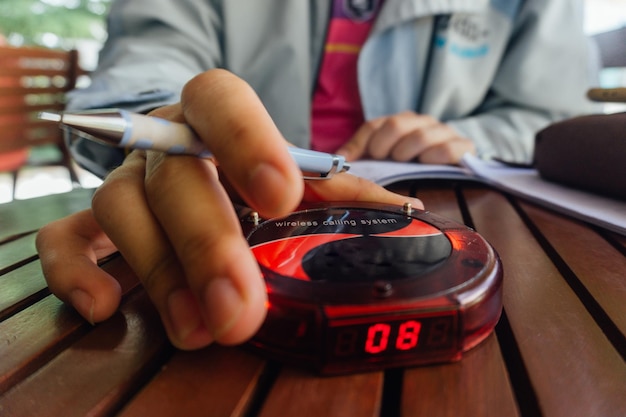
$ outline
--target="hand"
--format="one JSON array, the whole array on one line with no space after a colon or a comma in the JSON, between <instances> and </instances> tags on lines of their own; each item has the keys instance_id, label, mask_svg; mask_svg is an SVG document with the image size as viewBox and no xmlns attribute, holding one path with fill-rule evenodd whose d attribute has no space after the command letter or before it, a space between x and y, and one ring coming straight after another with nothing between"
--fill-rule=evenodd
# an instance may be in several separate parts
<instances>
[{"instance_id":1,"label":"hand","mask_svg":"<svg viewBox=\"0 0 626 417\"><path fill-rule=\"evenodd\" d=\"M458 164L465 153L476 153L475 146L470 140L461 136L451 127L430 116L407 111L395 115L374 119L363 124L350 140L336 152L343 155L349 160L353 160L365 158L380 159L390 159L398 161L408 161L417 160L422 163L439 164Z\"/></svg>"},{"instance_id":2,"label":"hand","mask_svg":"<svg viewBox=\"0 0 626 417\"><path fill-rule=\"evenodd\" d=\"M169 156L157 153L136 151L130 154L122 166L111 173L95 194L91 210L81 212L48 225L39 232L37 243L44 273L51 291L61 299L73 305L77 311L92 323L107 319L116 311L121 298L119 283L96 265L97 258L119 250L138 276L158 311L172 344L184 349L200 348L214 341L224 344L240 343L253 336L265 318L266 292L261 272L241 232L231 201L242 201L266 217L286 215L302 201L323 201L338 200L371 201L401 205L408 200L416 207L423 207L420 201L392 193L372 183L348 174L340 174L328 181L303 181L301 173L286 149L287 145L256 96L247 84L225 71L213 70L194 78L184 89L179 104L158 109L154 115L190 124L213 152L218 162L186 156Z\"/></svg>"}]
</instances>

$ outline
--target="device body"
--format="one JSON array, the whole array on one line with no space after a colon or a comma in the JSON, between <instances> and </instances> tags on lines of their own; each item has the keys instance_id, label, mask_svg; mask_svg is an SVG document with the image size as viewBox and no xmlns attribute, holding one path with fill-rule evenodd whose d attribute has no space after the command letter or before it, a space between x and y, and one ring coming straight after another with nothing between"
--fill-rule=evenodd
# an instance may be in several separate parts
<instances>
[{"instance_id":1,"label":"device body","mask_svg":"<svg viewBox=\"0 0 626 417\"><path fill-rule=\"evenodd\" d=\"M243 220L244 231L265 276L268 294L268 313L265 323L248 345L272 358L308 367L325 374L360 372L394 367L455 361L464 353L484 340L494 329L502 311L502 268L496 252L479 234L463 225L421 210L407 210L401 207L354 203L332 203L297 211L285 218L264 220L255 225Z\"/></svg>"}]
</instances>

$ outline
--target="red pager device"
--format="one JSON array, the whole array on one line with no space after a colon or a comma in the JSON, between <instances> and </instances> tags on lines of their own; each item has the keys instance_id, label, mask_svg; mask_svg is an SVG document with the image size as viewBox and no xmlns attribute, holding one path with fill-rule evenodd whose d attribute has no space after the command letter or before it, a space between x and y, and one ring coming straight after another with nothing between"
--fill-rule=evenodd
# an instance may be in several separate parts
<instances>
[{"instance_id":1,"label":"red pager device","mask_svg":"<svg viewBox=\"0 0 626 417\"><path fill-rule=\"evenodd\" d=\"M488 242L472 229L440 216L405 205L404 207L364 203L326 203L321 205L305 207L283 218L261 219L246 216L242 221L244 232L264 275L268 294L267 319L248 345L271 358L312 368L324 374L337 374L376 370L395 367L456 361L467 351L481 342L493 331L502 311L502 270L499 258Z\"/></svg>"}]
</instances>

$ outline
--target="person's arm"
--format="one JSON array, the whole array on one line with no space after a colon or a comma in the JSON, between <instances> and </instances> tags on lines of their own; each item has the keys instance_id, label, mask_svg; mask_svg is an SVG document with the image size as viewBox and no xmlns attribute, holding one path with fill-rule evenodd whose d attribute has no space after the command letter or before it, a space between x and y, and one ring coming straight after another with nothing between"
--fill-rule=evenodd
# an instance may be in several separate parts
<instances>
[{"instance_id":1,"label":"person's arm","mask_svg":"<svg viewBox=\"0 0 626 417\"><path fill-rule=\"evenodd\" d=\"M534 136L537 131L555 121L594 111L595 107L586 97L586 90L597 76L597 67L589 50L589 41L583 30L583 6L580 1L564 0L529 0L522 3L507 50L500 65L489 93L482 105L470 117L447 121L448 125L475 143L479 155L483 157L497 156L518 161L531 161L534 147Z\"/></svg>"},{"instance_id":2,"label":"person's arm","mask_svg":"<svg viewBox=\"0 0 626 417\"><path fill-rule=\"evenodd\" d=\"M100 53L98 67L90 74L91 84L86 88L77 89L68 93L67 111L115 107L144 113L153 109L178 102L182 88L188 80L208 69L220 66L222 61L220 41L221 20L211 1L197 0L174 2L167 0L135 0L113 2L107 21L108 38ZM103 178L113 169L121 164L125 157L124 151L83 139L67 131L66 141L73 157L82 167Z\"/></svg>"},{"instance_id":3,"label":"person's arm","mask_svg":"<svg viewBox=\"0 0 626 417\"><path fill-rule=\"evenodd\" d=\"M573 116L594 111L595 107L586 97L586 90L597 76L597 67L588 51L588 40L583 32L582 17L582 5L580 1L562 0L524 0L513 24L512 33L502 33L502 37L508 37L508 43L491 84L481 104L469 114L439 120L435 117L417 112L407 111L369 120L356 133L351 140L338 151L350 160L362 158L389 159L404 161L416 160L427 163L457 164L466 152L474 153L484 158L495 156L517 162L529 162L532 158L535 133L550 123ZM460 88L469 89L475 88L469 78Z\"/></svg>"},{"instance_id":4,"label":"person's arm","mask_svg":"<svg viewBox=\"0 0 626 417\"><path fill-rule=\"evenodd\" d=\"M107 19L108 38L100 53L98 66L91 75L92 82L88 88L72 91L68 96L68 110L110 107L122 107L132 111L145 112L161 106L178 102L184 84L198 74L221 65L223 60L220 43L221 20L212 2L201 0L174 2L167 0L114 1Z\"/></svg>"}]
</instances>

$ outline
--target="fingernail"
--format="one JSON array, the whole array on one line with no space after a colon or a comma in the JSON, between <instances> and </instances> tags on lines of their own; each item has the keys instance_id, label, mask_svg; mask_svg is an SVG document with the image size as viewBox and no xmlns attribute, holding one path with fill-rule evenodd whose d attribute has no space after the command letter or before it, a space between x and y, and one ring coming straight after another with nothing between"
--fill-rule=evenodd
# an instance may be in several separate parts
<instances>
[{"instance_id":1,"label":"fingernail","mask_svg":"<svg viewBox=\"0 0 626 417\"><path fill-rule=\"evenodd\" d=\"M406 197L407 202L411 203L411 206L414 208L421 209L423 210L424 209L424 205L422 201L420 199L411 197Z\"/></svg>"},{"instance_id":2,"label":"fingernail","mask_svg":"<svg viewBox=\"0 0 626 417\"><path fill-rule=\"evenodd\" d=\"M180 289L173 292L168 296L167 305L169 317L175 337L184 345L189 336L204 325L197 302L191 292L187 289Z\"/></svg>"},{"instance_id":3,"label":"fingernail","mask_svg":"<svg viewBox=\"0 0 626 417\"><path fill-rule=\"evenodd\" d=\"M207 311L207 317L209 330L214 339L219 340L220 336L229 331L235 324L239 318L244 308L244 302L239 291L235 287L230 279L224 278L214 278L209 283L205 289L205 307Z\"/></svg>"},{"instance_id":4,"label":"fingernail","mask_svg":"<svg viewBox=\"0 0 626 417\"><path fill-rule=\"evenodd\" d=\"M72 305L91 325L95 325L94 319L95 299L88 293L81 289L74 289L70 294L70 301Z\"/></svg>"},{"instance_id":5,"label":"fingernail","mask_svg":"<svg viewBox=\"0 0 626 417\"><path fill-rule=\"evenodd\" d=\"M284 186L285 180L284 175L279 172L275 167L269 164L263 163L255 167L250 173L248 187L249 194L253 200L252 202L255 207L260 207L271 213L281 209L283 202L276 198L277 194L274 192L268 192L268 190L273 190L280 189Z\"/></svg>"}]
</instances>

